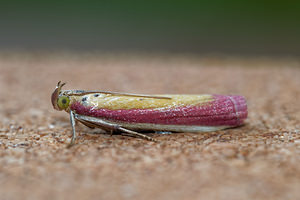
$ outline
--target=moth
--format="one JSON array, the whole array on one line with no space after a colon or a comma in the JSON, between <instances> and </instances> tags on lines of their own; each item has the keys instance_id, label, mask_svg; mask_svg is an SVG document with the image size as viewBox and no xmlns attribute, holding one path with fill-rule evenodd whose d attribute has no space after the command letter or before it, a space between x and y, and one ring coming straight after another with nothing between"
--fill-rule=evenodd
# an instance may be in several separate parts
<instances>
[{"instance_id":1,"label":"moth","mask_svg":"<svg viewBox=\"0 0 300 200\"><path fill-rule=\"evenodd\" d=\"M53 107L57 110L64 110L69 113L72 129L72 137L70 145L74 145L76 137L75 120L91 128L100 128L111 133L118 132L124 135L143 138L152 141L156 140L140 131L186 132L201 132L216 131L242 125L248 114L246 101L243 96L233 95L148 95L124 93L113 92L94 90L62 90L62 87L66 84L59 81L51 97Z\"/></svg>"}]
</instances>

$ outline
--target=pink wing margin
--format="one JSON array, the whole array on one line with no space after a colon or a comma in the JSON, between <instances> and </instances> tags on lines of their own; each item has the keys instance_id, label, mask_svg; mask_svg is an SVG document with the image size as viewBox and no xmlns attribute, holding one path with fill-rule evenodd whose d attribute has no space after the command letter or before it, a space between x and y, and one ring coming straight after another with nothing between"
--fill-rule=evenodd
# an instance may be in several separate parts
<instances>
[{"instance_id":1,"label":"pink wing margin","mask_svg":"<svg viewBox=\"0 0 300 200\"><path fill-rule=\"evenodd\" d=\"M152 124L175 125L186 125L209 126L224 126L233 127L242 125L248 114L247 109L247 104L244 96L232 95L227 96L223 95L213 95L214 100L205 105L197 105L172 107L168 108L148 109L111 110L107 109L95 109L91 107L87 107L78 102L72 103L71 108L77 114L95 117L112 121L118 121L128 123L148 123Z\"/></svg>"}]
</instances>

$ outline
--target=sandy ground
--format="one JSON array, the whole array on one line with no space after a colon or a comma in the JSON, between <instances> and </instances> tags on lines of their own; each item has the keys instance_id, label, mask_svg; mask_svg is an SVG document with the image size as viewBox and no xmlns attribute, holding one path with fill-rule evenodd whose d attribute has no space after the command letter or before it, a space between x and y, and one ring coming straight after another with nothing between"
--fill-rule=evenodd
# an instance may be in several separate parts
<instances>
[{"instance_id":1,"label":"sandy ground","mask_svg":"<svg viewBox=\"0 0 300 200\"><path fill-rule=\"evenodd\" d=\"M171 200L186 199L300 199L300 62L296 59L261 58L207 57L168 55L161 56L149 55L78 54L64 53L9 53L1 52L0 57L0 200L19 199L164 199ZM116 135L94 134L98 132L80 125L77 129L79 134L77 145L69 149L65 148L70 140L70 129L68 113L55 111L50 102L50 96L58 80L67 81L67 89L94 89L151 94L176 93L199 94L207 93L244 95L248 99L249 117L245 126L239 128L201 134L181 133L170 135L152 135L161 142L155 143L139 139Z\"/></svg>"}]
</instances>

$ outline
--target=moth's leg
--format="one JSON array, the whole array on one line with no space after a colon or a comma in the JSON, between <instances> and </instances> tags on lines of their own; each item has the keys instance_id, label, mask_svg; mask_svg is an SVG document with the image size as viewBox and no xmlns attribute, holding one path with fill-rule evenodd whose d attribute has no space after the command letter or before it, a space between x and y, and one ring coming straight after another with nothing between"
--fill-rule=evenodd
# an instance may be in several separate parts
<instances>
[{"instance_id":1,"label":"moth's leg","mask_svg":"<svg viewBox=\"0 0 300 200\"><path fill-rule=\"evenodd\" d=\"M108 131L113 132L113 131L103 129L103 128L96 124L90 122L77 119L75 120L78 121L84 125L92 129L93 129L97 128L101 130L101 133L106 132L107 134ZM99 133L94 133L97 134Z\"/></svg>"},{"instance_id":2,"label":"moth's leg","mask_svg":"<svg viewBox=\"0 0 300 200\"><path fill-rule=\"evenodd\" d=\"M104 128L105 127L101 126L98 124L88 121L80 119L76 117L77 115L75 117L75 119L84 125L92 129L97 128L99 128L103 130L103 131L110 132L111 136L112 135L114 130L110 128L106 128L108 127Z\"/></svg>"},{"instance_id":3,"label":"moth's leg","mask_svg":"<svg viewBox=\"0 0 300 200\"><path fill-rule=\"evenodd\" d=\"M144 134L139 133L128 129L122 128L124 127L119 127L118 131L119 130L122 131L121 134L124 135L135 137L139 137L147 140L156 142L158 141L153 138Z\"/></svg>"},{"instance_id":4,"label":"moth's leg","mask_svg":"<svg viewBox=\"0 0 300 200\"><path fill-rule=\"evenodd\" d=\"M97 126L93 124L86 121L78 120L79 122L88 127L92 129L94 129L96 126L97 128Z\"/></svg>"},{"instance_id":5,"label":"moth's leg","mask_svg":"<svg viewBox=\"0 0 300 200\"><path fill-rule=\"evenodd\" d=\"M111 131L117 130L117 129L119 125L110 123L105 121L98 118L83 115L75 114L74 115L75 119L86 124L89 124L91 126L100 128L99 127L107 131Z\"/></svg>"},{"instance_id":6,"label":"moth's leg","mask_svg":"<svg viewBox=\"0 0 300 200\"><path fill-rule=\"evenodd\" d=\"M69 147L73 146L75 144L76 136L75 124L75 120L74 113L73 114L72 110L70 110L70 120L72 128L72 136L70 144L67 146Z\"/></svg>"},{"instance_id":7,"label":"moth's leg","mask_svg":"<svg viewBox=\"0 0 300 200\"><path fill-rule=\"evenodd\" d=\"M149 136L124 128L117 124L114 124L103 120L98 118L87 116L82 115L74 114L74 116L77 120L82 121L84 121L93 124L98 125L99 127L112 132L115 131L120 131L121 133L121 134L134 137L138 137L149 140L150 141L156 141L155 139Z\"/></svg>"}]
</instances>

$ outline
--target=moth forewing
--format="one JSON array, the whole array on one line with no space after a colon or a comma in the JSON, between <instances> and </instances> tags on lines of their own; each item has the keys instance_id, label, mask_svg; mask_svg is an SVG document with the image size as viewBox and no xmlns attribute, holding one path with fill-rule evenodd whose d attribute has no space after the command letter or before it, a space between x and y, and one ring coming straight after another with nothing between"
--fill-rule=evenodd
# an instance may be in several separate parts
<instances>
[{"instance_id":1,"label":"moth forewing","mask_svg":"<svg viewBox=\"0 0 300 200\"><path fill-rule=\"evenodd\" d=\"M215 131L227 128L235 127L241 125L247 117L247 105L244 97L236 95L149 95L125 93L101 91L102 90L61 90L63 84L59 82L52 95L51 100L54 108L58 110L64 110L70 113L70 118L72 129L72 136L71 145L75 142L76 135L75 126L75 119L87 126L92 128L97 127L108 131L112 131L116 130L127 135L138 137L153 141L154 139L146 135L136 132L136 130L170 131L175 132L200 132Z\"/></svg>"}]
</instances>

